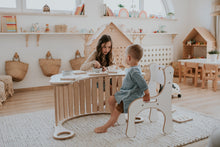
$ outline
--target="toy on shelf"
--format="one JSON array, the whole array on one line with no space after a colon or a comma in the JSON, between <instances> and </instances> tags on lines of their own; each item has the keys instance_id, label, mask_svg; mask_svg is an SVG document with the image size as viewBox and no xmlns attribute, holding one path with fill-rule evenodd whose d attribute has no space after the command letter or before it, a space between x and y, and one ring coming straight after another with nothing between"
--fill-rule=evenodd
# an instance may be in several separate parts
<instances>
[{"instance_id":1,"label":"toy on shelf","mask_svg":"<svg viewBox=\"0 0 220 147\"><path fill-rule=\"evenodd\" d=\"M167 26L164 25L159 26L159 29L153 32L154 33L165 33L167 32L163 29Z\"/></svg>"},{"instance_id":2,"label":"toy on shelf","mask_svg":"<svg viewBox=\"0 0 220 147\"><path fill-rule=\"evenodd\" d=\"M46 24L45 32L49 32L50 31L49 26L49 24Z\"/></svg>"},{"instance_id":3,"label":"toy on shelf","mask_svg":"<svg viewBox=\"0 0 220 147\"><path fill-rule=\"evenodd\" d=\"M34 23L36 24L32 24L31 31L32 32L40 32L40 30L39 23Z\"/></svg>"},{"instance_id":4,"label":"toy on shelf","mask_svg":"<svg viewBox=\"0 0 220 147\"><path fill-rule=\"evenodd\" d=\"M50 13L50 8L46 3L43 7L43 12Z\"/></svg>"},{"instance_id":5,"label":"toy on shelf","mask_svg":"<svg viewBox=\"0 0 220 147\"><path fill-rule=\"evenodd\" d=\"M68 26L64 24L65 25L55 25L55 32L67 32L67 28Z\"/></svg>"}]
</instances>

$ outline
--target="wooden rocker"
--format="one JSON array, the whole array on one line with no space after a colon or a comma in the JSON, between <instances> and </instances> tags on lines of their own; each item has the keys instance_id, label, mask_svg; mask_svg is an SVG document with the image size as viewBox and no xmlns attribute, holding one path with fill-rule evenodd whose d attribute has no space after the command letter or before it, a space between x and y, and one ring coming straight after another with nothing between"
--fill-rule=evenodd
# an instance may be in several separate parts
<instances>
[{"instance_id":1,"label":"wooden rocker","mask_svg":"<svg viewBox=\"0 0 220 147\"><path fill-rule=\"evenodd\" d=\"M173 129L171 106L171 95L172 89L173 75L174 69L170 66L169 66L163 69L156 64L152 64L150 65L151 75L151 80L149 81L153 82L156 81L156 77L161 74L161 70L163 71L164 75L164 82L162 91L158 94L152 97L152 95L157 93L152 93L151 89L148 90L150 90L151 100L150 102L143 102L143 98L141 98L137 99L130 104L128 111L128 121L127 125L126 134L129 137L134 137L136 136L135 119L136 115L138 114L145 109L157 109L157 110L162 112L164 117L164 119L163 132L166 134L170 133L174 130ZM149 117L150 118L152 114L150 114ZM151 86L149 82L149 87Z\"/></svg>"}]
</instances>

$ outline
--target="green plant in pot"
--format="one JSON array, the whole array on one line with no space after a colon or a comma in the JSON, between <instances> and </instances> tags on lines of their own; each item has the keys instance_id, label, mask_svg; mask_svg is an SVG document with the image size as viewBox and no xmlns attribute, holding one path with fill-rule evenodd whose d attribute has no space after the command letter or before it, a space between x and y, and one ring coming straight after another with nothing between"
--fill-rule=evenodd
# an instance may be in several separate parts
<instances>
[{"instance_id":1,"label":"green plant in pot","mask_svg":"<svg viewBox=\"0 0 220 147\"><path fill-rule=\"evenodd\" d=\"M172 12L168 12L167 14L167 18L172 19L174 19L175 15L176 14Z\"/></svg>"},{"instance_id":2,"label":"green plant in pot","mask_svg":"<svg viewBox=\"0 0 220 147\"><path fill-rule=\"evenodd\" d=\"M216 50L212 50L208 52L209 56L209 59L213 62L215 62L217 59L217 57L219 53L220 52Z\"/></svg>"}]
</instances>

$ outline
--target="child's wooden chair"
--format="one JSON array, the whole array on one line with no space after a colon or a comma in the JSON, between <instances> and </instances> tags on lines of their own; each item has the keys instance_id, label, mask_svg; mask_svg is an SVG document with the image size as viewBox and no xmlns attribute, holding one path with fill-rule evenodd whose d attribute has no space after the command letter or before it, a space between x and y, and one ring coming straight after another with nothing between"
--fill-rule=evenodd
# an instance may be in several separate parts
<instances>
[{"instance_id":1,"label":"child's wooden chair","mask_svg":"<svg viewBox=\"0 0 220 147\"><path fill-rule=\"evenodd\" d=\"M164 116L164 121L163 132L166 133L171 133L173 129L172 117L171 112L171 95L172 89L173 75L174 69L170 66L169 66L164 69L163 69L156 64L151 64L150 66L151 74L151 78L149 84L149 89L151 97L151 98L150 102L143 102L143 98L141 98L137 99L130 104L128 111L128 121L127 125L126 134L129 137L135 137L136 133L135 124L135 118L137 114L138 114L145 109L151 108L157 109L157 110L162 112ZM163 87L162 91L158 94L159 93L156 91L156 87L158 80L161 84L163 82L159 81L161 80L164 79L163 83ZM150 118L152 114L150 112L149 118ZM161 75L161 71L163 71L163 75ZM158 79L158 76L162 78Z\"/></svg>"},{"instance_id":2,"label":"child's wooden chair","mask_svg":"<svg viewBox=\"0 0 220 147\"><path fill-rule=\"evenodd\" d=\"M202 70L203 69L199 68L198 63L186 62L185 61L184 68L184 84L186 84L186 77L194 78L193 79L194 86L197 86L198 78L199 76L202 81Z\"/></svg>"},{"instance_id":3,"label":"child's wooden chair","mask_svg":"<svg viewBox=\"0 0 220 147\"><path fill-rule=\"evenodd\" d=\"M217 81L220 81L220 77L218 76L220 76L220 72L218 68L218 65L212 64L204 64L203 67L203 77L202 84L202 88L205 88L205 82L207 82L207 80L212 80L213 82L212 81L213 90L216 91L217 87Z\"/></svg>"}]
</instances>

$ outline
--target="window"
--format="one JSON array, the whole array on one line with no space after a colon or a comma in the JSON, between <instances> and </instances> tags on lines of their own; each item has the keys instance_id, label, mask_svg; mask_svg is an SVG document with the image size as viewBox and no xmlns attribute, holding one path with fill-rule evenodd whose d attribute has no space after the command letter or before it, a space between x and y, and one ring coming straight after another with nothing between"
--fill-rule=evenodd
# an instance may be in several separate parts
<instances>
[{"instance_id":1,"label":"window","mask_svg":"<svg viewBox=\"0 0 220 147\"><path fill-rule=\"evenodd\" d=\"M27 9L38 10L42 10L43 7L46 3L49 6L51 11L57 11L55 10L62 11L75 11L76 7L76 3L75 0L26 0L26 3L25 8Z\"/></svg>"},{"instance_id":2,"label":"window","mask_svg":"<svg viewBox=\"0 0 220 147\"><path fill-rule=\"evenodd\" d=\"M167 13L169 10L170 2L171 4L170 0L113 0L115 1L109 0L104 0L104 4L106 4L114 13L118 13L119 8L120 9L118 5L121 4L129 11L132 11L134 9L140 12L141 10L145 10L146 11L148 16L151 14L159 16L161 16L165 17Z\"/></svg>"},{"instance_id":3,"label":"window","mask_svg":"<svg viewBox=\"0 0 220 147\"><path fill-rule=\"evenodd\" d=\"M139 0L113 0L115 1L109 0L104 0L104 4L105 4L114 12L118 10L119 9L120 9L118 5L120 4L124 6L124 9L125 7L128 11L132 9L133 8L140 10L139 9Z\"/></svg>"},{"instance_id":4,"label":"window","mask_svg":"<svg viewBox=\"0 0 220 147\"><path fill-rule=\"evenodd\" d=\"M30 12L37 13L42 12L44 5L46 5L47 4L50 8L50 12L55 13L59 13L74 14L77 8L77 13L83 11L84 13L84 4L83 6L84 0L0 0L0 11L3 12L12 12L21 13Z\"/></svg>"},{"instance_id":5,"label":"window","mask_svg":"<svg viewBox=\"0 0 220 147\"><path fill-rule=\"evenodd\" d=\"M16 0L0 0L0 8L16 8Z\"/></svg>"},{"instance_id":6,"label":"window","mask_svg":"<svg viewBox=\"0 0 220 147\"><path fill-rule=\"evenodd\" d=\"M152 0L154 1L150 0L145 0L143 1L144 3L144 7L143 9L149 14L151 14L165 17L166 15L166 13L162 0Z\"/></svg>"}]
</instances>

